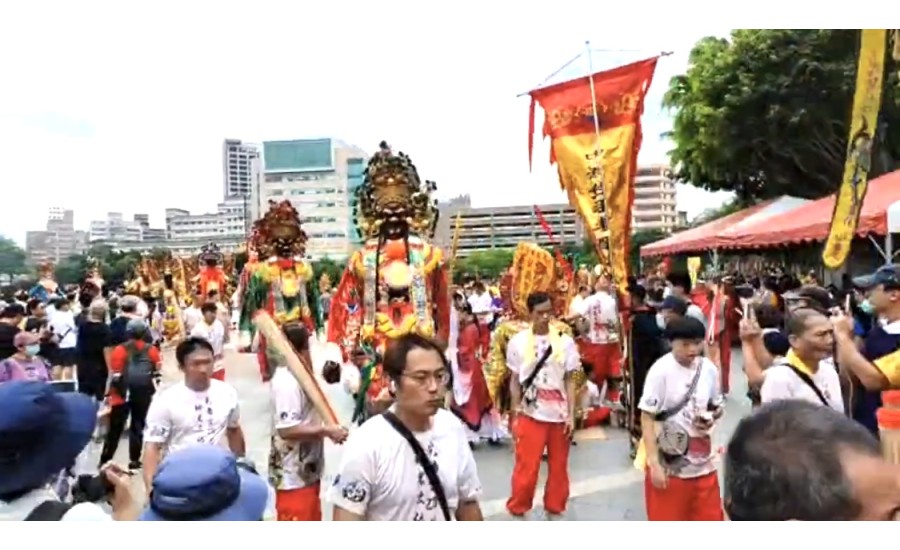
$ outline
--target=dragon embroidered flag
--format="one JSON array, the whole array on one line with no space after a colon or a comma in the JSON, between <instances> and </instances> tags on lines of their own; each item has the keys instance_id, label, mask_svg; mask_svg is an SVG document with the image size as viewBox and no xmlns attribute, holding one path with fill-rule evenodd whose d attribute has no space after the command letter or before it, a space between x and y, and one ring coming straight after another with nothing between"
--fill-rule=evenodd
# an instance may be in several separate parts
<instances>
[{"instance_id":1,"label":"dragon embroidered flag","mask_svg":"<svg viewBox=\"0 0 900 550\"><path fill-rule=\"evenodd\" d=\"M532 161L535 109L538 103L544 111L543 136L551 139L551 162L557 165L560 185L567 193L570 204L578 211L591 235L602 261L610 261L614 281L623 291L627 287L631 210L634 197L633 184L642 137L640 121L646 93L652 81L658 58L654 57L593 75L594 98L591 93L591 77L587 76L532 91L529 130L529 167ZM595 130L594 111L595 103L600 135ZM599 195L597 185L603 185Z\"/></svg>"},{"instance_id":2,"label":"dragon embroidered flag","mask_svg":"<svg viewBox=\"0 0 900 550\"><path fill-rule=\"evenodd\" d=\"M858 59L857 73L844 172L837 195L829 232L823 254L823 262L828 269L839 269L845 262L849 254L867 189L871 160L872 145L877 128L878 116L880 110L887 49L887 30L865 30L861 30L861 42Z\"/></svg>"}]
</instances>

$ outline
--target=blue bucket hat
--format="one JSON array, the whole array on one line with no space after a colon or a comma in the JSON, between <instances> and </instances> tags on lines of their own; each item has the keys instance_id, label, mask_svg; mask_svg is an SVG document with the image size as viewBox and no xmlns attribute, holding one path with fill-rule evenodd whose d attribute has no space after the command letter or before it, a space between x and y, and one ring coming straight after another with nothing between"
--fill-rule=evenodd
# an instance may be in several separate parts
<instances>
[{"instance_id":1,"label":"blue bucket hat","mask_svg":"<svg viewBox=\"0 0 900 550\"><path fill-rule=\"evenodd\" d=\"M213 445L195 445L177 451L167 456L160 466L153 480L149 507L140 517L140 521L262 521L269 494L267 483L258 474L239 466L234 455L226 449Z\"/></svg>"},{"instance_id":2,"label":"blue bucket hat","mask_svg":"<svg viewBox=\"0 0 900 550\"><path fill-rule=\"evenodd\" d=\"M97 421L97 408L91 397L76 393L57 393L51 385L42 382L26 381L13 381L0 384L0 480L0 494L13 494L40 487L65 468L70 466L90 441Z\"/></svg>"}]
</instances>

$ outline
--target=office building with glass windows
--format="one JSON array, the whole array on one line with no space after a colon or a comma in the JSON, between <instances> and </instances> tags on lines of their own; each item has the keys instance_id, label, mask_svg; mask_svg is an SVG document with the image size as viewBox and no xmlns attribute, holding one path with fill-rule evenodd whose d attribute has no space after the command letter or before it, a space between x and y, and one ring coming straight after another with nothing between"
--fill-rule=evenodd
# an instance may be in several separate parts
<instances>
[{"instance_id":1,"label":"office building with glass windows","mask_svg":"<svg viewBox=\"0 0 900 550\"><path fill-rule=\"evenodd\" d=\"M338 140L327 138L263 142L263 178L258 195L253 199L260 214L264 213L270 200L279 201L287 199L297 208L308 236L307 255L314 260L326 257L338 260L345 259L358 246L360 239L353 221L352 211L355 201L355 190L362 182L367 156L361 149Z\"/></svg>"}]
</instances>

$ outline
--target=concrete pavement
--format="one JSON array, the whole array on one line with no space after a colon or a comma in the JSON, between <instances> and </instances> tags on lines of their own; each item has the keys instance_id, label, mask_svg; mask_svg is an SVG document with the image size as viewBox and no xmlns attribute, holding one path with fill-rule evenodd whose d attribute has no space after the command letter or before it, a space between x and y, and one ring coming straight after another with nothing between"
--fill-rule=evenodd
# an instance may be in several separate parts
<instances>
[{"instance_id":1,"label":"concrete pavement","mask_svg":"<svg viewBox=\"0 0 900 550\"><path fill-rule=\"evenodd\" d=\"M628 454L628 440L625 431L614 428L603 428L602 440L582 441L571 450L569 463L571 494L566 520L645 520L643 500L643 475L634 469ZM268 384L261 383L255 356L228 350L226 354L226 381L237 389L241 400L241 415L249 456L265 476L268 466L269 443L271 432L271 403ZM484 490L482 506L486 518L493 520L509 519L504 506L508 494L513 462L511 447L483 447L476 448L475 454ZM739 420L751 410L746 396L746 382L740 368L741 360L739 350L734 351L732 363L732 391L726 405L726 414L714 436L716 446L724 446ZM342 417L348 416L352 409L352 403L339 388L330 388L337 413ZM172 350L165 350L164 386L180 379ZM326 477L323 486L330 482L339 459L340 450L328 444L326 451ZM541 472L532 518L542 518L541 501L546 471ZM115 457L122 464L127 464L127 440L123 438ZM321 347L313 346L314 361L319 367L324 361ZM99 446L91 450L89 464L95 464L99 454ZM143 482L135 475L135 491L143 495ZM326 518L331 512L326 505Z\"/></svg>"}]
</instances>

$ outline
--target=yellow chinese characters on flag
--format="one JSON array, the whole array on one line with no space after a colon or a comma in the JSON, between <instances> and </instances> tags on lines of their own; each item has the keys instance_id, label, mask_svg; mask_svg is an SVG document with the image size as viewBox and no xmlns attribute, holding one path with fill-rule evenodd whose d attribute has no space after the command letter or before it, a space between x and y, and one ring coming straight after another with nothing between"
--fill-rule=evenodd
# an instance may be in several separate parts
<instances>
[{"instance_id":1,"label":"yellow chinese characters on flag","mask_svg":"<svg viewBox=\"0 0 900 550\"><path fill-rule=\"evenodd\" d=\"M861 30L861 43L859 52L856 83L850 125L850 131L843 177L837 195L829 232L823 255L823 262L828 269L839 269L846 261L854 238L867 189L873 143L878 124L878 115L880 110L887 49L887 30L865 30Z\"/></svg>"},{"instance_id":2,"label":"yellow chinese characters on flag","mask_svg":"<svg viewBox=\"0 0 900 550\"><path fill-rule=\"evenodd\" d=\"M589 177L590 170L597 166L596 156L599 145L606 210L606 227L609 232L609 251L613 278L623 291L627 288L631 210L634 197L633 184L642 137L640 121L646 93L651 83L658 57L593 74L595 99L591 97L591 77L584 77L532 91L529 133L529 164L532 159L535 107L538 103L544 111L543 137L551 137L551 163L556 163L561 186L567 193L570 204L578 211L590 233L603 263L605 254L602 243L607 235L593 190L596 179ZM596 103L599 137L595 130L594 99Z\"/></svg>"}]
</instances>

